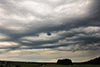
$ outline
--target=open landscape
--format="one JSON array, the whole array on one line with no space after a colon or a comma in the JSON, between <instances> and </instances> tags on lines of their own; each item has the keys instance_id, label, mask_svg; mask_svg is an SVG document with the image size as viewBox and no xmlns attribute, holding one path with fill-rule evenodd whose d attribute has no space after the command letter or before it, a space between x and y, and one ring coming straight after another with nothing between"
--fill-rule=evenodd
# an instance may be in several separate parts
<instances>
[{"instance_id":1,"label":"open landscape","mask_svg":"<svg viewBox=\"0 0 100 67\"><path fill-rule=\"evenodd\" d=\"M44 67L100 67L100 65L43 65L45 66L41 66Z\"/></svg>"},{"instance_id":2,"label":"open landscape","mask_svg":"<svg viewBox=\"0 0 100 67\"><path fill-rule=\"evenodd\" d=\"M0 0L0 67L100 67L100 0Z\"/></svg>"},{"instance_id":3,"label":"open landscape","mask_svg":"<svg viewBox=\"0 0 100 67\"><path fill-rule=\"evenodd\" d=\"M97 58L93 59L92 59L86 62L75 63L71 63L67 62L70 60L68 59L62 59L62 61L59 61L58 59L57 63L50 63L36 62L25 62L11 61L0 61L0 67L100 67L100 57Z\"/></svg>"},{"instance_id":4,"label":"open landscape","mask_svg":"<svg viewBox=\"0 0 100 67\"><path fill-rule=\"evenodd\" d=\"M10 63L12 64L0 64L0 67L100 67L100 65L92 65L88 64L76 65L64 65L52 64L47 64L43 65L39 64L27 64L19 63L21 64L14 63Z\"/></svg>"}]
</instances>

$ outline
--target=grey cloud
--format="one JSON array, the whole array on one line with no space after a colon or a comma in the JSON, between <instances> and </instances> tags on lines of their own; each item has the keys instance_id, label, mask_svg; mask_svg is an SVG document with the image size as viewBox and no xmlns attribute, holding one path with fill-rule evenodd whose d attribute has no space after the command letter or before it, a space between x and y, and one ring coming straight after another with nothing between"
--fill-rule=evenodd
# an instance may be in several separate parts
<instances>
[{"instance_id":1,"label":"grey cloud","mask_svg":"<svg viewBox=\"0 0 100 67\"><path fill-rule=\"evenodd\" d=\"M39 37L39 33L47 33L48 36L51 36L52 34L52 32L58 32L63 30L68 31L72 31L72 29L77 28L93 26L98 26L98 27L100 26L99 21L100 23L99 16L99 7L98 3L96 6L97 1L96 3L97 0L94 2L96 2L94 6L91 6L91 9L89 9L90 11L88 16L83 17L79 18L81 17L76 17L68 19L66 19L67 15L66 17L65 15L63 19L59 21L60 23L56 25L56 23L56 21L54 21L59 19L51 20L50 19L48 20L47 18L55 18L51 15L43 16L34 12L34 11L30 9L31 10L27 10L27 9L23 7L23 8L18 6L18 5L11 0L11 2L9 1L4 0L0 0L0 7L4 9L6 11L5 14L6 16L6 13L9 17L10 14L14 14L22 17L25 16L25 18L28 14L32 14L32 16L34 16L38 18L42 18L42 21L40 20L36 21L32 21L28 23L24 23L24 21L20 21L19 19L19 21L15 19L5 19L5 18L3 19L9 21L5 23L8 23L3 25L10 25L8 26L4 26L0 27L0 33L2 33L7 35L11 38L3 40L0 41L6 41L10 42L11 41L15 41L20 44L19 46L7 47L4 48L10 48L11 50L16 49L20 49L20 46L27 45L25 46L29 46L30 49L34 49L49 48L55 48L63 46L73 45L77 44L81 45L79 47L81 50L82 48L81 49L80 47L84 45L84 48L88 46L88 44L92 44L99 43L100 39L99 37L94 37L91 35L90 34L92 33L89 33L87 34L83 31L82 33L80 29L80 32L75 31L71 33L67 33L60 35L58 35L62 37L54 40L46 41L29 41L31 43L24 43L20 41L20 38L27 36L36 36L38 35ZM59 44L58 46L54 45L56 46L48 46L50 47L44 46L44 47L40 45L44 44L52 44L64 39L66 40L66 38L70 37L70 38L74 36L78 36L76 35L81 34L87 35L83 37L77 37L79 38L68 40L71 41L79 41L78 43ZM20 28L18 32L18 30L12 30L5 27L9 27L11 25L17 26L21 26L26 30L20 30ZM56 8L58 5L58 7L62 5L64 2L63 0L62 2L56 5ZM71 3L75 3L77 1L75 0L75 2L72 1ZM70 1L66 3L64 4L66 4L70 2ZM40 22L44 22L42 23L38 23ZM89 37L87 37L89 35L91 36ZM50 24L48 23L52 23L53 24ZM21 31L21 33L19 32L20 31ZM87 48L90 49L92 48ZM35 0L31 0L33 1ZM23 2L22 0L21 2ZM54 25L53 22L54 23L55 23ZM100 33L99 31L98 33ZM94 34L96 34L95 32ZM27 41L29 40L25 40ZM94 49L96 49L95 47ZM78 48L77 50L79 50ZM4 5L5 4L7 5ZM44 19L46 20L43 20ZM33 23L34 22L36 23Z\"/></svg>"}]
</instances>

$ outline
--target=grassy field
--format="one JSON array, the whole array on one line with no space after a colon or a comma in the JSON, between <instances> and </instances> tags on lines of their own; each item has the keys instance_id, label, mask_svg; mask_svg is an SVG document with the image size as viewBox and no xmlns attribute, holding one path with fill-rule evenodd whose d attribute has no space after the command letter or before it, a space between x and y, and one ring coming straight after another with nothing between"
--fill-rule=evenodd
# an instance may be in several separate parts
<instances>
[{"instance_id":1,"label":"grassy field","mask_svg":"<svg viewBox=\"0 0 100 67\"><path fill-rule=\"evenodd\" d=\"M63 65L51 64L43 64L45 65L37 64L0 64L0 67L100 67L100 65Z\"/></svg>"},{"instance_id":2,"label":"grassy field","mask_svg":"<svg viewBox=\"0 0 100 67\"><path fill-rule=\"evenodd\" d=\"M0 64L0 67L41 67L43 65L39 64L13 64L9 63L11 64Z\"/></svg>"},{"instance_id":3,"label":"grassy field","mask_svg":"<svg viewBox=\"0 0 100 67\"><path fill-rule=\"evenodd\" d=\"M100 67L100 65L44 65L41 67Z\"/></svg>"}]
</instances>

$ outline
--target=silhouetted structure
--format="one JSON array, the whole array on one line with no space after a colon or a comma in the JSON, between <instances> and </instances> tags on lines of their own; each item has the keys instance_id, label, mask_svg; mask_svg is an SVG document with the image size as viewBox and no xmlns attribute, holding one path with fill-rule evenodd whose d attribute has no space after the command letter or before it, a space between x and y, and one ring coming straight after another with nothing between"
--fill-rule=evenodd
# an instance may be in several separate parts
<instances>
[{"instance_id":1,"label":"silhouetted structure","mask_svg":"<svg viewBox=\"0 0 100 67\"><path fill-rule=\"evenodd\" d=\"M57 62L57 64L69 65L72 65L73 64L71 60L69 59L59 59Z\"/></svg>"}]
</instances>

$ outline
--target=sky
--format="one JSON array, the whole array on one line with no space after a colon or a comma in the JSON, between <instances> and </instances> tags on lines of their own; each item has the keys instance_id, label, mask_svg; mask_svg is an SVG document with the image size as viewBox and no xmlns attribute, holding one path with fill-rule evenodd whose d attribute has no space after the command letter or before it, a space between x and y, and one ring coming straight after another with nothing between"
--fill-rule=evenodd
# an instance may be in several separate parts
<instances>
[{"instance_id":1,"label":"sky","mask_svg":"<svg viewBox=\"0 0 100 67\"><path fill-rule=\"evenodd\" d=\"M81 62L86 61L93 58L98 57L100 56L100 1L98 0L0 0L0 60L22 61L32 61L41 62L56 62L58 58L59 59L69 58L70 59L74 62Z\"/></svg>"}]
</instances>

